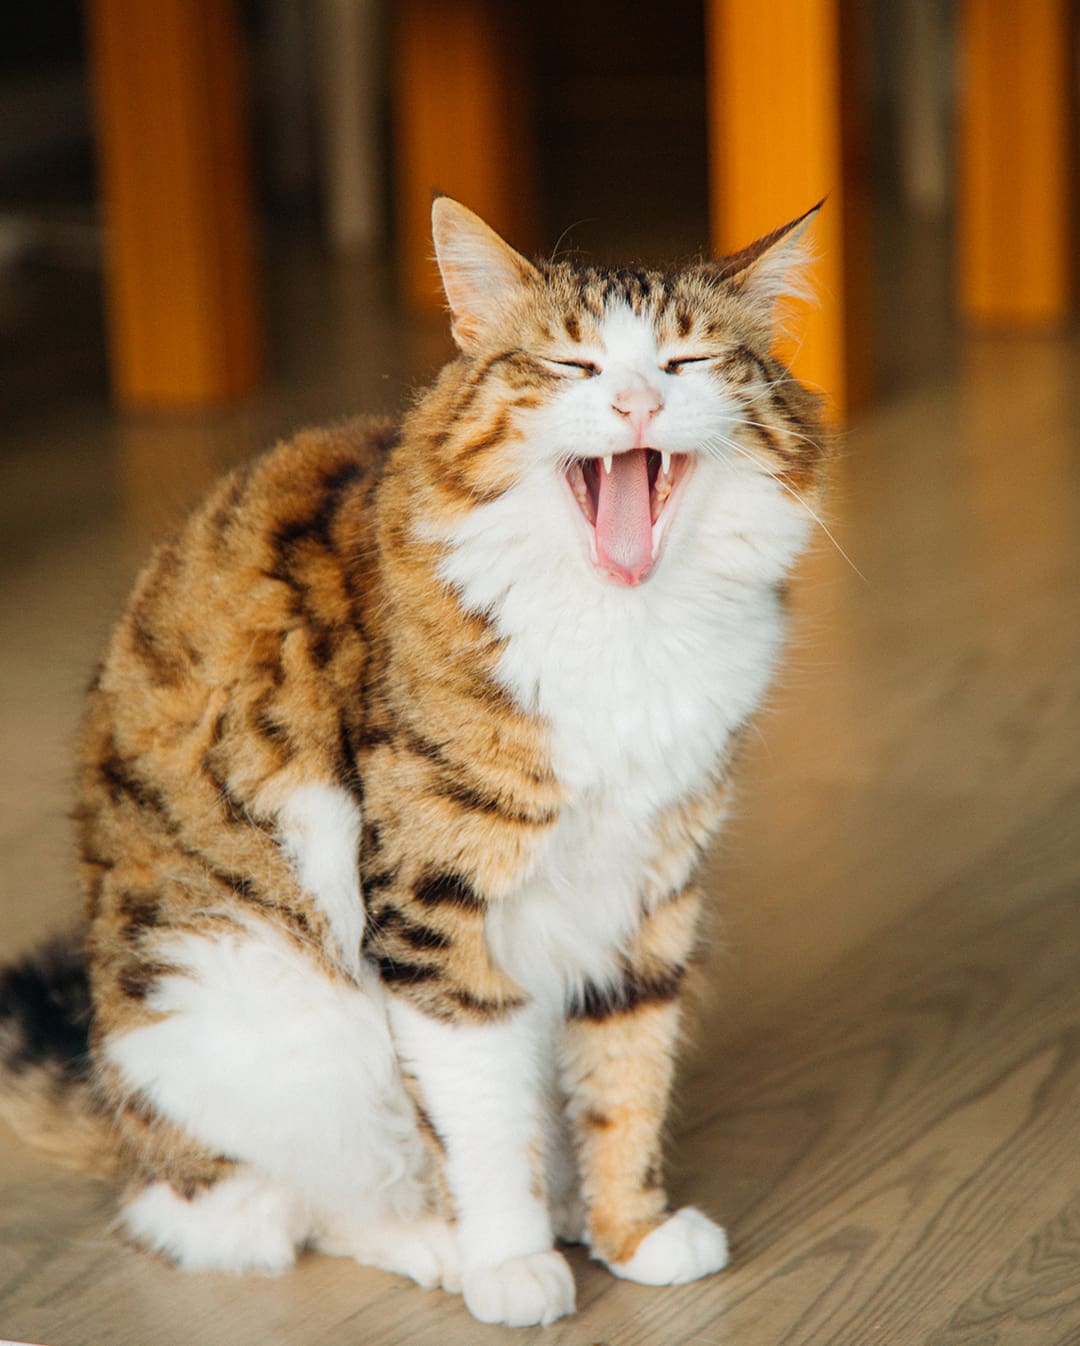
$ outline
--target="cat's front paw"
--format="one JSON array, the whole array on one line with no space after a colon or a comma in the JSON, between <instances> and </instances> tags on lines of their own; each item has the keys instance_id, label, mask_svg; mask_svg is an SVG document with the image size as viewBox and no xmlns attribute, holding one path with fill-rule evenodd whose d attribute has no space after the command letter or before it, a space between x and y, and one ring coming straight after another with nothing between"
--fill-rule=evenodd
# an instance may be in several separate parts
<instances>
[{"instance_id":1,"label":"cat's front paw","mask_svg":"<svg viewBox=\"0 0 1080 1346\"><path fill-rule=\"evenodd\" d=\"M462 1278L466 1307L480 1322L519 1327L550 1324L575 1310L575 1287L570 1267L559 1252L549 1251L517 1257L495 1266L470 1271Z\"/></svg>"},{"instance_id":2,"label":"cat's front paw","mask_svg":"<svg viewBox=\"0 0 1080 1346\"><path fill-rule=\"evenodd\" d=\"M692 1207L683 1207L644 1238L631 1258L623 1263L608 1263L610 1269L616 1276L648 1285L666 1285L687 1283L721 1270L728 1262L728 1246L725 1231L700 1211Z\"/></svg>"}]
</instances>

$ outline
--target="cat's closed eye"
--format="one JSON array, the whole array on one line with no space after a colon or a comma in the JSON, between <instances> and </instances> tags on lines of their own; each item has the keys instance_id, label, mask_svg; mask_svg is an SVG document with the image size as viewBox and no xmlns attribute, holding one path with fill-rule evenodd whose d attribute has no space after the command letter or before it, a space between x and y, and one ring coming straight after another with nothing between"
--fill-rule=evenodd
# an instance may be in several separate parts
<instances>
[{"instance_id":1,"label":"cat's closed eye","mask_svg":"<svg viewBox=\"0 0 1080 1346\"><path fill-rule=\"evenodd\" d=\"M704 355L674 357L668 360L663 367L663 372L674 376L681 373L684 367L694 364L707 363L712 357Z\"/></svg>"},{"instance_id":2,"label":"cat's closed eye","mask_svg":"<svg viewBox=\"0 0 1080 1346\"><path fill-rule=\"evenodd\" d=\"M599 366L590 361L570 359L566 360L543 358L542 363L547 367L555 372L569 374L581 377L590 378L598 375L601 371Z\"/></svg>"}]
</instances>

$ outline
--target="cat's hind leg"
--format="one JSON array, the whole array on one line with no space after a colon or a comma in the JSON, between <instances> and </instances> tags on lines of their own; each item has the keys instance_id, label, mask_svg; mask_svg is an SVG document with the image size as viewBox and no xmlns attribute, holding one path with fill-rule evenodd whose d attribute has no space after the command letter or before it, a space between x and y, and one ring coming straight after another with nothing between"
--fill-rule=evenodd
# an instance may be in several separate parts
<instances>
[{"instance_id":1,"label":"cat's hind leg","mask_svg":"<svg viewBox=\"0 0 1080 1346\"><path fill-rule=\"evenodd\" d=\"M215 1270L239 1273L279 1274L294 1263L297 1247L306 1241L310 1222L304 1204L297 1194L248 1168L242 1168L192 1195L183 1195L165 1179L153 1182L130 1195L122 1202L119 1224L136 1244L162 1255L187 1271Z\"/></svg>"},{"instance_id":2,"label":"cat's hind leg","mask_svg":"<svg viewBox=\"0 0 1080 1346\"><path fill-rule=\"evenodd\" d=\"M112 1028L98 1046L102 1077L122 1119L131 1111L144 1114L152 1135L132 1134L131 1151L144 1172L147 1146L161 1158L150 1167L150 1177L172 1178L173 1160L192 1141L207 1155L230 1156L248 1179L239 1183L226 1172L193 1201L192 1211L206 1211L234 1199L246 1208L280 1210L271 1220L299 1239L300 1212L309 1212L313 1227L338 1215L366 1226L423 1217L427 1203L426 1159L412 1104L402 1086L378 984L357 985L327 975L297 943L259 917L229 924L217 923L203 932L164 931L146 951L156 960L157 974L142 989L138 1026ZM157 1212L187 1250L185 1214L166 1188L154 1184L125 1223L165 1252L164 1241L133 1225L139 1212ZM262 1187L256 1192L251 1174L261 1175ZM191 1266L194 1252L177 1259ZM243 1260L227 1255L224 1266Z\"/></svg>"}]
</instances>

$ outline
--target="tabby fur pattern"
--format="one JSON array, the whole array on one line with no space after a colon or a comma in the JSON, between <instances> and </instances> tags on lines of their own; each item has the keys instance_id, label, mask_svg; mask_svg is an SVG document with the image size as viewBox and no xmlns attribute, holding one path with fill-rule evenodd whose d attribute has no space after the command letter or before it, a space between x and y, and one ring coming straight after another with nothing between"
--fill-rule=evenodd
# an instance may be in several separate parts
<instances>
[{"instance_id":1,"label":"tabby fur pattern","mask_svg":"<svg viewBox=\"0 0 1080 1346\"><path fill-rule=\"evenodd\" d=\"M782 642L785 582L815 517L827 447L818 402L773 354L777 302L793 291L805 216L735 256L668 274L523 259L465 207L438 198L433 229L459 353L399 424L356 421L301 434L225 478L145 568L90 691L81 739L78 823L88 926L77 976L89 978L87 1060L54 1034L61 1071L27 1025L28 964L0 982L0 1044L7 1096L34 1133L33 1102L71 1098L71 1156L108 1167L121 1187L121 1224L133 1239L186 1267L280 1272L306 1244L462 1292L478 1319L519 1325L550 1322L574 1309L574 1283L555 1238L582 1242L617 1275L651 1284L678 1284L719 1270L727 1256L724 1231L692 1206L672 1212L663 1184L661 1140L680 1028L680 1000L699 934L698 857L724 817L737 746L766 689Z\"/></svg>"}]
</instances>

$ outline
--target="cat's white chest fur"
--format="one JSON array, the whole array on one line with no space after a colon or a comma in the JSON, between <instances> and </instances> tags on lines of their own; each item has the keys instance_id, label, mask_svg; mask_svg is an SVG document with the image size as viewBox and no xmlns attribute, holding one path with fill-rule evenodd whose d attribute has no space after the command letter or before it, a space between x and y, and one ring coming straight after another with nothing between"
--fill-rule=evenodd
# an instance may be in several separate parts
<instances>
[{"instance_id":1,"label":"cat's white chest fur","mask_svg":"<svg viewBox=\"0 0 1080 1346\"><path fill-rule=\"evenodd\" d=\"M502 900L488 917L489 946L496 961L536 997L560 1002L587 981L603 984L615 976L618 953L639 920L643 876L652 855L654 821L662 810L705 789L732 736L758 706L771 676L782 635L782 616L772 583L782 568L781 558L728 534L719 508L706 540L673 539L663 566L639 589L616 588L596 581L576 554L538 525L527 532L501 525L495 506L482 533L467 540L445 567L468 605L488 612L505 640L499 676L518 701L549 726L552 763L567 798L559 823L519 891ZM492 593L490 576L512 568L513 583ZM500 566L481 562L488 545L498 547ZM747 500L737 510L745 525Z\"/></svg>"},{"instance_id":2,"label":"cat's white chest fur","mask_svg":"<svg viewBox=\"0 0 1080 1346\"><path fill-rule=\"evenodd\" d=\"M567 795L560 821L522 890L501 902L488 919L489 944L496 960L534 995L559 1000L588 981L602 986L615 975L617 955L639 920L643 878L654 852L653 822L663 809L704 789L731 737L757 704L769 676L780 629L776 611L741 635L705 611L674 634L659 617L665 595L615 594L616 599L638 599L637 603L605 603L602 590L597 603L581 605L570 631L566 615L537 603L507 643L502 675L520 696L528 688L537 710L550 727L553 767Z\"/></svg>"}]
</instances>

